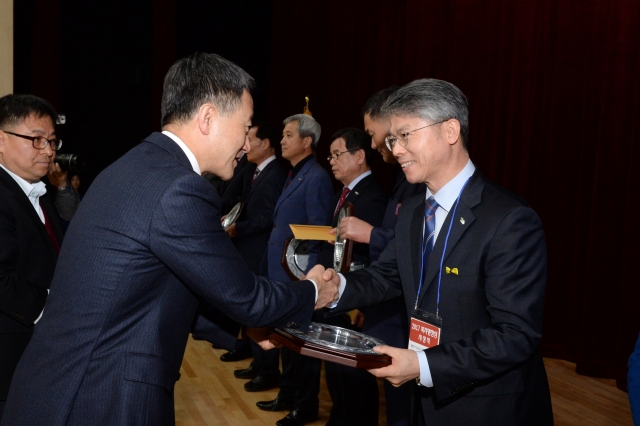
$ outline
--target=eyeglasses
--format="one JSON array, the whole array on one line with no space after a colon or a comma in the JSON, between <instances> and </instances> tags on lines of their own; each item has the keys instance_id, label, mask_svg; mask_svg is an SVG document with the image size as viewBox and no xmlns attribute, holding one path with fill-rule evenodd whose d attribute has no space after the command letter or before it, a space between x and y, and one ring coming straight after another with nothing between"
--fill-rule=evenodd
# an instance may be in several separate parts
<instances>
[{"instance_id":1,"label":"eyeglasses","mask_svg":"<svg viewBox=\"0 0 640 426\"><path fill-rule=\"evenodd\" d=\"M360 150L362 148L355 148L357 149L346 150L346 151L334 153L330 155L327 157L327 161L335 160L337 161L340 156L341 155L350 152L352 152Z\"/></svg>"},{"instance_id":2,"label":"eyeglasses","mask_svg":"<svg viewBox=\"0 0 640 426\"><path fill-rule=\"evenodd\" d=\"M42 136L29 136L15 133L4 130L1 130L5 133L32 141L33 148L38 149L44 149L48 145L50 145L52 150L56 151L60 149L62 145L62 141L57 139L52 139L50 140Z\"/></svg>"},{"instance_id":3,"label":"eyeglasses","mask_svg":"<svg viewBox=\"0 0 640 426\"><path fill-rule=\"evenodd\" d=\"M448 120L447 119L418 128L410 131L402 132L399 137L390 135L385 138L385 143L387 147L392 152L394 148L397 141L400 141L400 145L405 148L408 144L408 136L413 133L419 130L436 125Z\"/></svg>"}]
</instances>

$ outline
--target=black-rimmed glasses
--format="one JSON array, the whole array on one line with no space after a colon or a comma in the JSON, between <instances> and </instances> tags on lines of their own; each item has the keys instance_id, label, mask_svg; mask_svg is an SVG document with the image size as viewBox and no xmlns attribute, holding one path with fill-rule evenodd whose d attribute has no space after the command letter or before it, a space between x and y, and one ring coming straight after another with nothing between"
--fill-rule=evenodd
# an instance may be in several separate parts
<instances>
[{"instance_id":1,"label":"black-rimmed glasses","mask_svg":"<svg viewBox=\"0 0 640 426\"><path fill-rule=\"evenodd\" d=\"M340 156L341 155L350 152L352 152L360 150L362 148L355 148L357 149L346 150L346 151L334 153L329 155L327 158L328 161L335 160L337 161Z\"/></svg>"},{"instance_id":2,"label":"black-rimmed glasses","mask_svg":"<svg viewBox=\"0 0 640 426\"><path fill-rule=\"evenodd\" d=\"M30 136L19 134L4 130L1 130L5 133L32 141L33 148L38 149L44 149L48 145L50 145L52 150L56 151L60 149L62 145L62 141L57 139L53 139L49 140L43 136Z\"/></svg>"},{"instance_id":3,"label":"black-rimmed glasses","mask_svg":"<svg viewBox=\"0 0 640 426\"><path fill-rule=\"evenodd\" d=\"M385 143L387 147L392 152L394 148L397 141L400 141L400 145L405 148L408 144L408 136L416 131L442 123L448 120L443 120L438 122L434 123L415 129L409 131L403 132L398 136L390 135L385 138Z\"/></svg>"}]
</instances>

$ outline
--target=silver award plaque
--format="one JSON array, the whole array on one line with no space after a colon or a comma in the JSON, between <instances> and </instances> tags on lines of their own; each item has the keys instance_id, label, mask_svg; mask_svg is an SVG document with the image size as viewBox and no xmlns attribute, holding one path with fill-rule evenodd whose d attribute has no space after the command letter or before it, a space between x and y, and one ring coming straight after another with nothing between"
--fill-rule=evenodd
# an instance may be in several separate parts
<instances>
[{"instance_id":1,"label":"silver award plaque","mask_svg":"<svg viewBox=\"0 0 640 426\"><path fill-rule=\"evenodd\" d=\"M383 341L356 331L351 330L336 326L312 322L306 331L296 329L286 328L285 330L292 335L308 342L346 352L373 355L381 355L371 349L375 346L386 345Z\"/></svg>"},{"instance_id":2,"label":"silver award plaque","mask_svg":"<svg viewBox=\"0 0 640 426\"><path fill-rule=\"evenodd\" d=\"M373 347L386 344L380 340L359 332L335 326L313 322L304 330L289 328L282 329L278 328L273 330L269 338L300 354L356 368L363 368L367 369L384 367L390 365L393 360L387 355L374 352Z\"/></svg>"},{"instance_id":3,"label":"silver award plaque","mask_svg":"<svg viewBox=\"0 0 640 426\"><path fill-rule=\"evenodd\" d=\"M236 222L240 215L244 204L243 202L239 202L233 207L222 222L222 226L226 231L232 224Z\"/></svg>"},{"instance_id":4,"label":"silver award plaque","mask_svg":"<svg viewBox=\"0 0 640 426\"><path fill-rule=\"evenodd\" d=\"M301 240L293 238L289 242L285 249L285 261L290 273L299 280L303 275L308 266L309 256L311 241L307 240Z\"/></svg>"}]
</instances>

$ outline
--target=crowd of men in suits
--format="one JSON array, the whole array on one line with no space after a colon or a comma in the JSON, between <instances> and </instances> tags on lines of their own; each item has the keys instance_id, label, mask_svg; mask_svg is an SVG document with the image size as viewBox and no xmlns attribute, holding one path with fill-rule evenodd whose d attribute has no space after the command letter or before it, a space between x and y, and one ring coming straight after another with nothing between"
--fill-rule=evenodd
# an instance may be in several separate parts
<instances>
[{"instance_id":1,"label":"crowd of men in suits","mask_svg":"<svg viewBox=\"0 0 640 426\"><path fill-rule=\"evenodd\" d=\"M173 393L189 332L228 348L227 360L239 352L252 352L252 365L234 374L247 380L247 392L281 387L276 400L258 402L259 409L290 412L276 425L300 425L317 420L321 361L281 348L283 372L279 371L278 350L267 339L267 327L307 328L310 320L360 330L388 343L374 349L392 358L391 366L367 371L326 362L326 378L333 405L328 425L378 425L377 377L385 378L388 425L471 424L540 425L553 423L547 379L539 350L546 271L546 251L542 226L535 212L520 198L488 181L470 160L467 100L459 89L448 82L427 78L377 92L363 107L364 130L346 127L330 136L329 165L342 188L334 195L331 177L314 157L321 133L320 124L306 113L284 119L280 147L291 169L287 174L274 153L279 134L269 123L252 122L254 80L238 66L216 55L198 53L174 63L165 79L162 101L162 132L153 134L101 173L88 190L71 223L58 256L62 237L50 218L56 210L37 203L38 181L48 172L57 146L54 113L47 102L35 98L12 105L0 98L0 189L16 201L0 204L0 363L11 356L11 369L0 369L7 404L0 425L37 425L174 424ZM289 224L338 225L337 212L346 201L354 205L354 216L340 221L340 234L356 243L352 261L365 267L343 274L333 270L333 246L327 242L312 247L305 279L293 282L280 263L284 243L292 235ZM398 164L395 186L388 197L369 170L376 150L388 164ZM238 200L245 203L237 222L224 229L220 222ZM422 324L439 338L433 343L409 332ZM237 338L240 326L249 327L256 344ZM200 176L208 173L226 181L217 189ZM358 308L354 321L344 315Z\"/></svg>"}]
</instances>

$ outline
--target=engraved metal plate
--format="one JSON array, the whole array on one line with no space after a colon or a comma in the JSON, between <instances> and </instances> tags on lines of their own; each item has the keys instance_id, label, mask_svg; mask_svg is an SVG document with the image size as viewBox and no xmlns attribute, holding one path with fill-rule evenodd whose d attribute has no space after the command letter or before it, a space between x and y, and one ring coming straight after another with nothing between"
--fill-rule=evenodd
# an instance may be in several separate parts
<instances>
[{"instance_id":1,"label":"engraved metal plate","mask_svg":"<svg viewBox=\"0 0 640 426\"><path fill-rule=\"evenodd\" d=\"M339 327L330 325L312 322L306 331L295 329L286 328L285 331L296 337L308 342L350 353L358 354L377 355L382 355L372 350L372 347L386 344L382 341L362 333Z\"/></svg>"},{"instance_id":2,"label":"engraved metal plate","mask_svg":"<svg viewBox=\"0 0 640 426\"><path fill-rule=\"evenodd\" d=\"M307 269L309 258L309 254L311 243L309 240L304 240L292 239L288 246L287 245L285 254L287 266L292 273L299 279L304 275L304 271Z\"/></svg>"},{"instance_id":3,"label":"engraved metal plate","mask_svg":"<svg viewBox=\"0 0 640 426\"><path fill-rule=\"evenodd\" d=\"M242 208L244 204L243 202L239 202L233 207L222 222L222 226L226 231L232 224L236 222L239 217L242 210Z\"/></svg>"}]
</instances>

